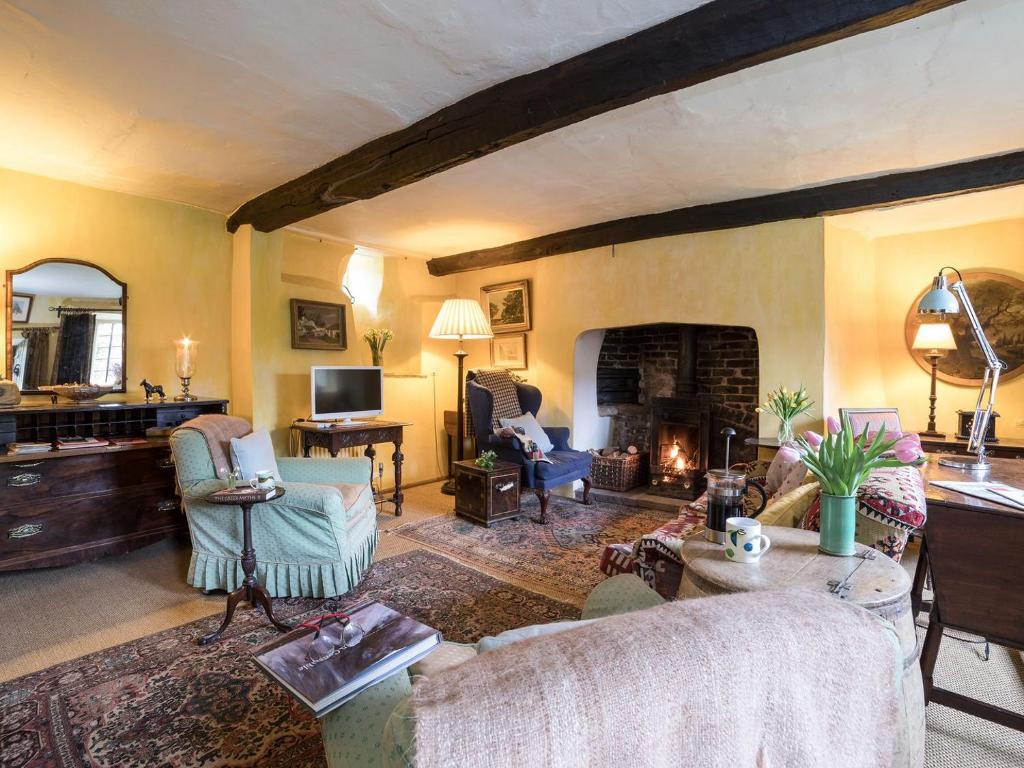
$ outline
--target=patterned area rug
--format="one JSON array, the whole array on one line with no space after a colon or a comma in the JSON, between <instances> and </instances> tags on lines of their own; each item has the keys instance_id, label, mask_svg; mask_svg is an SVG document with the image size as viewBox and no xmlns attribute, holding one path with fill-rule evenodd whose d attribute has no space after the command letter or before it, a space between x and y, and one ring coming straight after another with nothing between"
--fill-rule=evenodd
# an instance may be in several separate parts
<instances>
[{"instance_id":1,"label":"patterned area rug","mask_svg":"<svg viewBox=\"0 0 1024 768\"><path fill-rule=\"evenodd\" d=\"M548 506L549 525L539 525L529 520L539 514L539 502L524 495L524 516L496 523L490 528L453 516L437 517L393 529L392 534L402 536L449 556L504 578L512 578L578 604L583 602L594 586L605 578L598 569L602 552L608 543L630 543L674 518L677 514L598 501L588 507L566 498L552 496Z\"/></svg>"},{"instance_id":2,"label":"patterned area rug","mask_svg":"<svg viewBox=\"0 0 1024 768\"><path fill-rule=\"evenodd\" d=\"M252 649L276 634L261 615L243 609L217 645L201 648L194 640L219 626L221 614L102 651L0 685L0 763L4 768L165 767L220 766L274 768L319 768L325 764L318 722L261 673L250 658ZM468 642L512 628L578 617L575 607L501 582L436 554L417 550L376 563L356 592L338 602L343 605L363 598L376 598L441 630L446 640ZM320 613L326 601L312 599L275 600L275 614L288 621Z\"/></svg>"}]
</instances>

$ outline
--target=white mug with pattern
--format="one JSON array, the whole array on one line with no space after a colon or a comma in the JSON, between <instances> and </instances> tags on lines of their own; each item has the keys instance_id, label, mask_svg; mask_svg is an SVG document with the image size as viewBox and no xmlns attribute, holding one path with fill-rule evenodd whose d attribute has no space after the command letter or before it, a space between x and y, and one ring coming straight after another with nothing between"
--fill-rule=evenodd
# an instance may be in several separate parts
<instances>
[{"instance_id":1,"label":"white mug with pattern","mask_svg":"<svg viewBox=\"0 0 1024 768\"><path fill-rule=\"evenodd\" d=\"M734 562L749 563L757 562L763 554L769 550L771 542L769 537L761 533L762 526L756 519L744 517L731 517L726 520L726 529L725 552L726 557Z\"/></svg>"}]
</instances>

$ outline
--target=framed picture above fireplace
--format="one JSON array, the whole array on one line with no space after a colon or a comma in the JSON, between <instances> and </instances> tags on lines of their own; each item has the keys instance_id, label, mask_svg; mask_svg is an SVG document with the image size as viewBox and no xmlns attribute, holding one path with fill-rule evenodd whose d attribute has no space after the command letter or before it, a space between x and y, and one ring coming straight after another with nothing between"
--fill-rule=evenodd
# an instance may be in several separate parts
<instances>
[{"instance_id":1,"label":"framed picture above fireplace","mask_svg":"<svg viewBox=\"0 0 1024 768\"><path fill-rule=\"evenodd\" d=\"M505 333L531 330L530 297L529 279L485 286L481 290L481 299L494 333Z\"/></svg>"}]
</instances>

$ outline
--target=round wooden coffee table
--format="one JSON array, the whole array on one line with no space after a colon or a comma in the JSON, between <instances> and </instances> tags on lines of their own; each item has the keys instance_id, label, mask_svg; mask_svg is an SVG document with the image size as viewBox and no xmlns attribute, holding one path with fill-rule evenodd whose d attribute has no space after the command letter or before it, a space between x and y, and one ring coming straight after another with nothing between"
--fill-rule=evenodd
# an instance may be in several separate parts
<instances>
[{"instance_id":1,"label":"round wooden coffee table","mask_svg":"<svg viewBox=\"0 0 1024 768\"><path fill-rule=\"evenodd\" d=\"M819 533L791 528L767 526L761 531L771 539L772 547L757 563L739 563L726 559L723 545L708 542L702 537L691 538L684 543L681 552L683 571L679 597L686 598L765 590L809 591L833 595L837 599L856 604L872 612L893 626L899 638L904 657L903 689L908 717L909 733L905 747L915 755L923 755L925 724L922 678L918 661L920 652L911 607L911 579L905 569L884 554L860 544L856 544L856 555L849 557L830 556L818 550Z\"/></svg>"},{"instance_id":2,"label":"round wooden coffee table","mask_svg":"<svg viewBox=\"0 0 1024 768\"><path fill-rule=\"evenodd\" d=\"M292 627L276 619L273 614L272 599L268 592L259 584L255 574L256 556L252 541L251 514L252 507L257 504L278 499L285 495L285 489L278 487L274 495L267 499L263 493L254 492L250 495L241 495L228 498L211 495L206 499L209 503L241 507L243 526L243 548L241 552L241 563L244 574L242 585L228 595L226 614L221 626L215 631L202 637L197 641L200 646L216 642L231 622L238 603L244 599L253 607L259 605L263 607L270 622L280 631L290 631Z\"/></svg>"}]
</instances>

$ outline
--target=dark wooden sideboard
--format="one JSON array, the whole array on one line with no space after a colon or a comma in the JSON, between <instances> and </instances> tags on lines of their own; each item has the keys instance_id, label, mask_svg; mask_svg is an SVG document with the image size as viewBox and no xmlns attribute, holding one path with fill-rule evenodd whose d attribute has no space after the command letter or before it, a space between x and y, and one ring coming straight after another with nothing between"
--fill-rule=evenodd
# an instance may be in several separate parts
<instances>
[{"instance_id":1,"label":"dark wooden sideboard","mask_svg":"<svg viewBox=\"0 0 1024 768\"><path fill-rule=\"evenodd\" d=\"M225 413L227 400L203 400L188 403L168 402L99 401L84 404L28 405L0 409L0 571L6 571L73 564L136 549L187 528L175 491L174 468L165 438L148 438L144 444L6 455L7 442L50 442L62 436L143 437L149 428L171 428L202 413Z\"/></svg>"},{"instance_id":2,"label":"dark wooden sideboard","mask_svg":"<svg viewBox=\"0 0 1024 768\"><path fill-rule=\"evenodd\" d=\"M948 436L944 438L936 438L921 436L922 449L927 453L941 454L968 455L967 441L958 439L953 436ZM997 442L986 443L986 449L987 455L993 458L1024 459L1024 440L1002 438Z\"/></svg>"}]
</instances>

